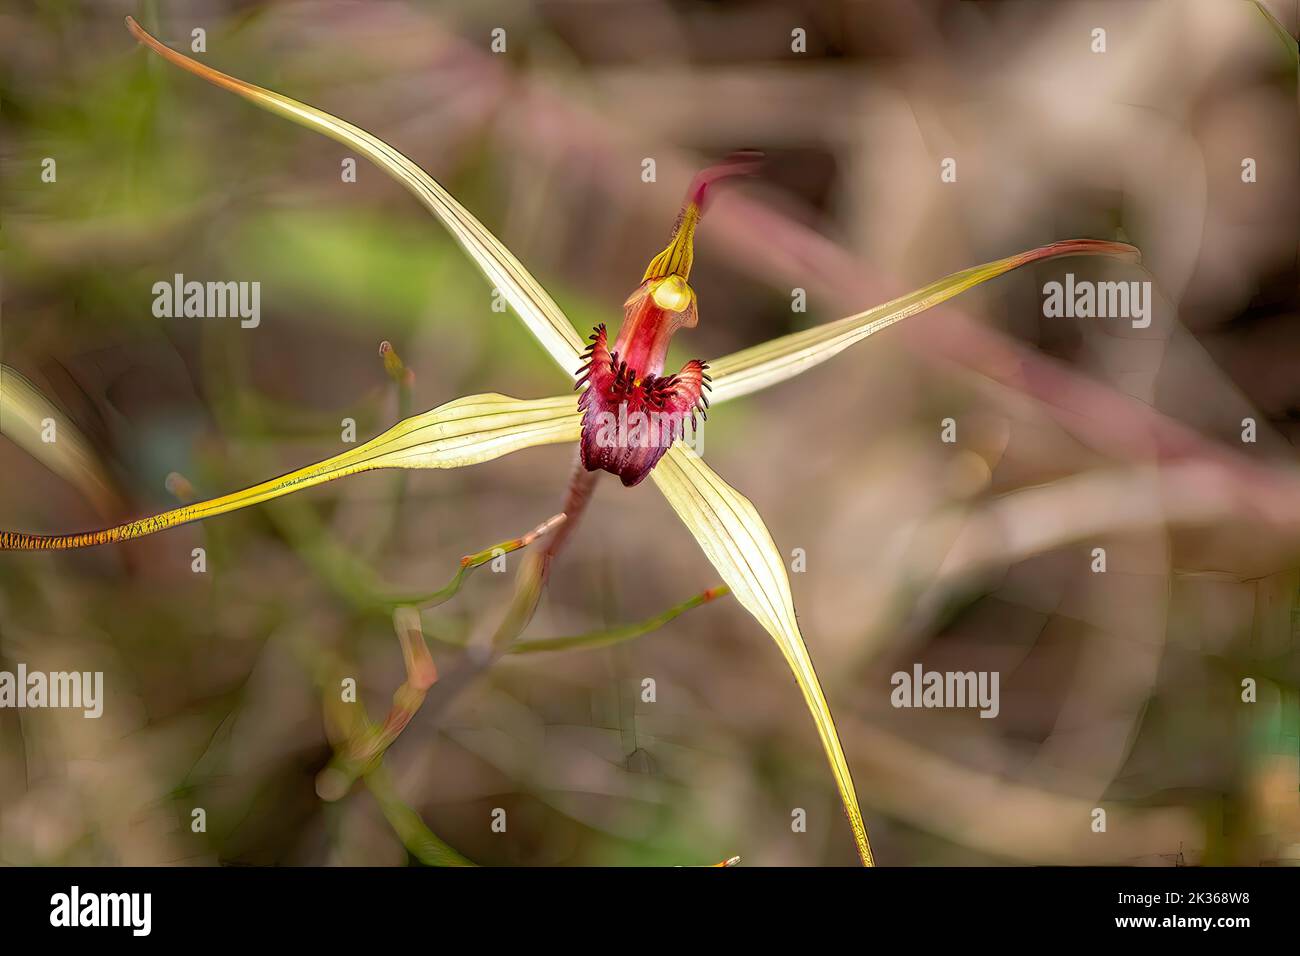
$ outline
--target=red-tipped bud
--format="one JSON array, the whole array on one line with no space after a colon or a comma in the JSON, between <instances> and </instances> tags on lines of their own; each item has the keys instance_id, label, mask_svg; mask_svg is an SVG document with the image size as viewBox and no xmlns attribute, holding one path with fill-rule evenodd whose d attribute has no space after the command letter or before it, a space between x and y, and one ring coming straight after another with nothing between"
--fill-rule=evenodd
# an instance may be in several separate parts
<instances>
[{"instance_id":1,"label":"red-tipped bud","mask_svg":"<svg viewBox=\"0 0 1300 956\"><path fill-rule=\"evenodd\" d=\"M385 340L380 343L379 352L384 364L385 371L393 381L401 385L411 385L414 380L414 371L407 367L389 341Z\"/></svg>"}]
</instances>

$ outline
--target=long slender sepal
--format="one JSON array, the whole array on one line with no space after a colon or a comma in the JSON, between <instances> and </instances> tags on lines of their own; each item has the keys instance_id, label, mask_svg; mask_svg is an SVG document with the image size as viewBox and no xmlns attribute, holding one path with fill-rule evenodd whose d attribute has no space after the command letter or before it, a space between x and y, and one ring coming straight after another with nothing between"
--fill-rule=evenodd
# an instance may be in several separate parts
<instances>
[{"instance_id":1,"label":"long slender sepal","mask_svg":"<svg viewBox=\"0 0 1300 956\"><path fill-rule=\"evenodd\" d=\"M80 548L133 539L198 520L224 514L347 476L381 468L457 468L490 460L517 450L538 445L577 441L580 420L570 397L534 400L521 400L491 393L459 399L400 422L379 436L354 449L240 491L99 531L60 535L44 535L0 530L0 550L58 550Z\"/></svg>"},{"instance_id":2,"label":"long slender sepal","mask_svg":"<svg viewBox=\"0 0 1300 956\"><path fill-rule=\"evenodd\" d=\"M673 445L652 473L652 478L743 607L767 630L780 648L805 699L830 764L863 866L871 866L874 862L852 777L832 716L797 622L784 563L765 525L752 503L718 476L697 454L680 442Z\"/></svg>"},{"instance_id":3,"label":"long slender sepal","mask_svg":"<svg viewBox=\"0 0 1300 956\"><path fill-rule=\"evenodd\" d=\"M440 219L491 283L497 288L564 372L572 376L583 348L581 337L549 294L508 249L465 208L452 195L409 158L371 133L314 107L215 70L162 44L128 15L126 25L137 40L173 64L284 118L316 131L359 151L412 193Z\"/></svg>"},{"instance_id":4,"label":"long slender sepal","mask_svg":"<svg viewBox=\"0 0 1300 956\"><path fill-rule=\"evenodd\" d=\"M829 359L846 348L908 317L933 307L983 282L1030 263L1063 256L1098 255L1135 259L1139 254L1136 248L1127 244L1102 240L1077 239L1058 242L954 273L905 295L863 312L769 341L709 362L712 381L711 403L716 404L757 391L795 376Z\"/></svg>"}]
</instances>

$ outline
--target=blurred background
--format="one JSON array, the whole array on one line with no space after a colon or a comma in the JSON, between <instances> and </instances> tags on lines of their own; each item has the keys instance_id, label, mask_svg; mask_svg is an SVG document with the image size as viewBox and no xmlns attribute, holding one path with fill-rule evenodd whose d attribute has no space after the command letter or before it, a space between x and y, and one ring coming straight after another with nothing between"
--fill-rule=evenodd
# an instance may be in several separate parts
<instances>
[{"instance_id":1,"label":"blurred background","mask_svg":"<svg viewBox=\"0 0 1300 956\"><path fill-rule=\"evenodd\" d=\"M704 433L707 460L758 507L783 553L804 549L807 570L790 575L801 623L837 720L879 862L887 864L1300 864L1300 324L1297 320L1298 156L1295 3L1216 0L1129 2L483 2L10 2L0 14L4 274L0 360L27 377L85 443L72 481L19 445L0 438L0 529L82 531L229 491L338 452L344 417L364 440L398 419L398 396L377 351L388 339L413 373L412 410L491 390L526 399L563 393L565 381L434 218L364 159L352 184L339 175L347 150L180 72L140 49L122 25L126 13L178 50L206 31L204 63L343 116L393 144L438 178L531 268L581 330L619 320L621 303L665 241L693 171L740 147L768 154L760 177L719 190L696 245L700 326L676 337L670 363L713 357L874 305L956 270L1065 238L1123 239L1142 249L1142 263L1064 258L1009 273L763 393L717 408ZM732 598L710 602L639 638L607 647L507 657L454 692L440 683L386 755L384 776L327 802L315 786L332 753L322 706L339 674L354 676L370 719L381 720L404 673L390 612L366 600L371 587L433 591L452 577L460 557L517 535L560 509L574 450L551 445L459 471L368 474L140 541L79 552L0 555L0 668L103 670L105 713L0 710L0 863L400 865L424 860L430 832L479 865L707 864L738 854L746 865L852 865L857 857L816 734L779 651ZM660 495L603 479L526 636L573 635L643 621L720 582ZM454 672L501 620L513 577L482 568L424 623L439 670ZM1042 287L1069 272L1080 278L1152 281L1155 318L1145 330L1121 320L1043 318ZM928 670L998 670L1001 711L893 709L890 674L920 663ZM261 321L155 318L151 286L173 277L261 282Z\"/></svg>"}]
</instances>

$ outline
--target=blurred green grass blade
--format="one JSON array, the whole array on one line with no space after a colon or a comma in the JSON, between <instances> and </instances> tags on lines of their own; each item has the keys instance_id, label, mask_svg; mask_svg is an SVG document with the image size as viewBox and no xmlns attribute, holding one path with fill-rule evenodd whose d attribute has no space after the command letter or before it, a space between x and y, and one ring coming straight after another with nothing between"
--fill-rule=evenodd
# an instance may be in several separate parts
<instances>
[{"instance_id":1,"label":"blurred green grass blade","mask_svg":"<svg viewBox=\"0 0 1300 956\"><path fill-rule=\"evenodd\" d=\"M365 776L365 784L379 804L383 815L408 851L424 865L440 867L472 867L477 865L461 854L431 831L417 812L398 798L385 767L381 765Z\"/></svg>"},{"instance_id":2,"label":"blurred green grass blade","mask_svg":"<svg viewBox=\"0 0 1300 956\"><path fill-rule=\"evenodd\" d=\"M456 468L491 460L521 449L546 444L576 441L579 434L579 416L571 396L534 400L520 400L493 393L458 399L400 422L372 440L333 457L239 491L104 530L66 535L34 535L0 530L0 550L39 550L77 548L137 538L193 521L221 515L354 474L382 468Z\"/></svg>"},{"instance_id":3,"label":"blurred green grass blade","mask_svg":"<svg viewBox=\"0 0 1300 956\"><path fill-rule=\"evenodd\" d=\"M1026 264L1056 257L1086 254L1136 258L1139 250L1129 245L1112 241L1079 239L1059 242L954 273L915 291L863 312L766 342L709 362L709 369L713 379L710 400L715 404L745 395L793 377L829 359L851 345L908 317L937 305L983 282Z\"/></svg>"},{"instance_id":4,"label":"blurred green grass blade","mask_svg":"<svg viewBox=\"0 0 1300 956\"><path fill-rule=\"evenodd\" d=\"M539 639L520 642L511 647L510 653L518 654L579 649L592 649L619 643L639 637L658 629L688 611L731 593L731 589L724 584L709 589L658 615L637 623L574 635Z\"/></svg>"},{"instance_id":5,"label":"blurred green grass blade","mask_svg":"<svg viewBox=\"0 0 1300 956\"><path fill-rule=\"evenodd\" d=\"M127 25L137 40L173 64L282 117L323 134L360 152L411 192L440 219L491 282L497 288L551 356L572 377L581 364L582 340L553 299L507 248L464 207L453 196L409 158L371 133L311 106L219 72L168 47L142 29L132 17L126 17Z\"/></svg>"},{"instance_id":6,"label":"blurred green grass blade","mask_svg":"<svg viewBox=\"0 0 1300 956\"><path fill-rule=\"evenodd\" d=\"M1270 9L1259 0L1251 0L1256 9L1267 21L1277 36L1282 40L1286 47L1289 55L1293 62L1300 63L1300 45L1298 45L1296 37L1292 35Z\"/></svg>"},{"instance_id":7,"label":"blurred green grass blade","mask_svg":"<svg viewBox=\"0 0 1300 956\"><path fill-rule=\"evenodd\" d=\"M122 506L108 474L90 443L74 424L23 375L9 366L0 365L0 432L57 475L78 489L102 515L112 515ZM46 442L42 437L47 421L52 423L54 440Z\"/></svg>"},{"instance_id":8,"label":"blurred green grass blade","mask_svg":"<svg viewBox=\"0 0 1300 956\"><path fill-rule=\"evenodd\" d=\"M873 865L873 858L850 770L829 708L798 625L784 563L764 523L753 504L724 481L690 448L680 442L674 444L650 475L743 607L767 630L782 651L809 708L835 778L863 865Z\"/></svg>"}]
</instances>

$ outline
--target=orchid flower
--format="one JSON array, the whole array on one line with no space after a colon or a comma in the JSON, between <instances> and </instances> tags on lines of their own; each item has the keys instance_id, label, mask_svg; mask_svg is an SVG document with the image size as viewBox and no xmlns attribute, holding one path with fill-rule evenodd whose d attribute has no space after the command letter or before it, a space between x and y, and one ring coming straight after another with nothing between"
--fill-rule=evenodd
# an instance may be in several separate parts
<instances>
[{"instance_id":1,"label":"orchid flower","mask_svg":"<svg viewBox=\"0 0 1300 956\"><path fill-rule=\"evenodd\" d=\"M697 413L799 375L859 341L985 281L1026 264L1067 255L1094 254L1133 256L1137 250L1123 243L1083 239L1055 243L960 271L877 307L760 344L707 363L693 359L676 373L664 375L664 359L671 336L698 323L697 296L689 284L695 232L704 214L708 187L720 178L750 171L754 157L740 155L695 177L667 247L652 259L639 285L626 302L623 325L612 345L603 325L596 327L587 346L557 304L512 253L445 189L401 152L364 130L313 107L214 70L161 44L128 16L126 25L139 41L170 62L257 105L356 149L413 193L444 224L581 394L524 400L490 392L461 398L408 418L357 448L240 491L99 531L52 535L0 532L0 549L32 550L77 548L123 541L253 505L343 477L382 468L459 468L539 445L578 442L581 469L614 473L629 487L650 476L742 606L777 643L803 695L833 773L862 864L874 863L853 780L830 710L799 627L783 559L755 505L722 478L681 438ZM630 434L608 426L639 414L662 416L668 427ZM567 507L568 518L552 536L570 534L578 508ZM586 498L571 489L570 500Z\"/></svg>"}]
</instances>

